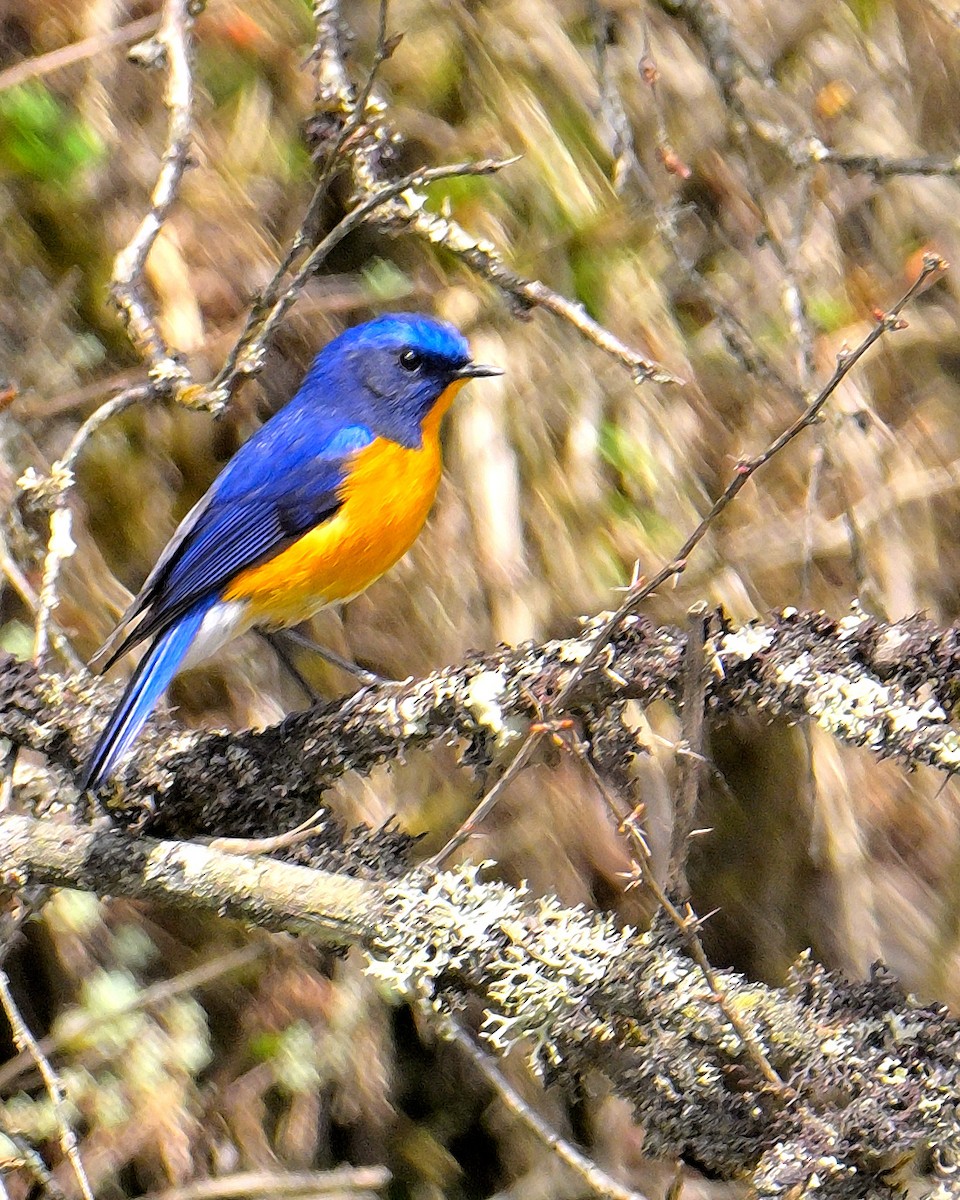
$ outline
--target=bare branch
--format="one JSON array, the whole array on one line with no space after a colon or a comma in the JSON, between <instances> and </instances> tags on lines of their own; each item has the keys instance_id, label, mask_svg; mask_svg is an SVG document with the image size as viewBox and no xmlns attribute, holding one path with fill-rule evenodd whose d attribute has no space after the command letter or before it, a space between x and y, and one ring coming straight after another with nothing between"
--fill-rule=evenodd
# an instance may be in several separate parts
<instances>
[{"instance_id":1,"label":"bare branch","mask_svg":"<svg viewBox=\"0 0 960 1200\"><path fill-rule=\"evenodd\" d=\"M133 49L145 67L165 63L168 74L164 100L169 111L167 141L160 170L151 196L151 205L130 242L117 254L113 269L113 297L119 308L134 346L150 366L151 376L161 387L181 390L190 380L189 372L165 344L142 291L145 263L176 198L182 177L187 165L192 137L193 86L190 42L194 20L190 0L165 0L161 24L155 39Z\"/></svg>"},{"instance_id":2,"label":"bare branch","mask_svg":"<svg viewBox=\"0 0 960 1200\"><path fill-rule=\"evenodd\" d=\"M21 489L41 496L50 507L50 525L40 593L36 605L34 648L34 661L41 664L47 655L52 614L59 604L59 578L63 561L72 555L76 547L72 538L72 515L67 502L68 494L74 483L73 467L87 441L97 429L116 414L149 397L154 389L148 386L130 388L101 405L77 430L63 456L51 467L49 475L41 476L29 470L20 481Z\"/></svg>"}]
</instances>

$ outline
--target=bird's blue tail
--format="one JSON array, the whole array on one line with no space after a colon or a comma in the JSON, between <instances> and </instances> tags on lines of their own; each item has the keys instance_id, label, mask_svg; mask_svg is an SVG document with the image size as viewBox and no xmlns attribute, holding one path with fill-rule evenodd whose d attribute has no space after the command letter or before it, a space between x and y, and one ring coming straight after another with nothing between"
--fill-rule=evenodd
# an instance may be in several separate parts
<instances>
[{"instance_id":1,"label":"bird's blue tail","mask_svg":"<svg viewBox=\"0 0 960 1200\"><path fill-rule=\"evenodd\" d=\"M205 600L192 608L155 640L138 665L86 764L80 783L80 791L94 790L108 777L117 762L134 741L160 697L174 677L214 600Z\"/></svg>"}]
</instances>

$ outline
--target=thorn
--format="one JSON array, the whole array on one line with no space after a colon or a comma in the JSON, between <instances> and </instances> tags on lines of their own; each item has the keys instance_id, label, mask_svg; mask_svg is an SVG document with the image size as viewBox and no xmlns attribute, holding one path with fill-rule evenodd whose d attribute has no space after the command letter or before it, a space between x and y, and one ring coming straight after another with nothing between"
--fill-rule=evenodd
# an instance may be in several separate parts
<instances>
[{"instance_id":1,"label":"thorn","mask_svg":"<svg viewBox=\"0 0 960 1200\"><path fill-rule=\"evenodd\" d=\"M654 86L659 82L660 76L659 70L655 61L649 53L645 53L639 61L638 66L643 83L650 87Z\"/></svg>"}]
</instances>

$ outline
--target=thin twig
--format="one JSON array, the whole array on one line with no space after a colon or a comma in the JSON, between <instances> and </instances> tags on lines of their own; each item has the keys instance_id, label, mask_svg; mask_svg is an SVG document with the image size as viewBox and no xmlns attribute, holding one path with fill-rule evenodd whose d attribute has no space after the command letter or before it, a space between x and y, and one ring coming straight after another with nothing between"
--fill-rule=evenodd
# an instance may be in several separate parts
<instances>
[{"instance_id":1,"label":"thin twig","mask_svg":"<svg viewBox=\"0 0 960 1200\"><path fill-rule=\"evenodd\" d=\"M679 758L680 785L674 814L668 882L672 890L682 894L688 894L685 865L688 842L698 812L700 787L703 770L704 713L706 686L706 659L705 648L710 622L706 604L700 601L688 611L687 638L684 656L682 706L683 744L690 753Z\"/></svg>"},{"instance_id":2,"label":"thin twig","mask_svg":"<svg viewBox=\"0 0 960 1200\"><path fill-rule=\"evenodd\" d=\"M0 569L24 605L36 620L40 607L40 598L25 574L11 554L2 530L0 528ZM50 614L47 620L50 642L68 668L74 672L82 672L85 665L74 651L66 635Z\"/></svg>"},{"instance_id":3,"label":"thin twig","mask_svg":"<svg viewBox=\"0 0 960 1200\"><path fill-rule=\"evenodd\" d=\"M150 35L158 28L160 20L159 14L151 14L109 31L91 36L70 44L24 60L0 72L0 92L19 86L33 79L42 77L93 57L105 50L135 42Z\"/></svg>"},{"instance_id":4,"label":"thin twig","mask_svg":"<svg viewBox=\"0 0 960 1200\"><path fill-rule=\"evenodd\" d=\"M809 137L792 143L788 148L794 165L798 167L821 164L836 166L851 173L867 174L878 180L907 176L936 177L955 177L960 175L960 156L951 157L925 156L894 157L879 155L847 154L834 150L815 137Z\"/></svg>"},{"instance_id":5,"label":"thin twig","mask_svg":"<svg viewBox=\"0 0 960 1200\"><path fill-rule=\"evenodd\" d=\"M670 561L648 580L639 580L631 586L619 608L606 620L594 638L591 648L577 665L558 695L546 709L545 717L548 722L561 714L585 675L597 665L612 637L627 616L633 613L649 595L685 569L689 556L702 540L712 525L758 470L778 454L806 428L814 424L826 402L853 367L884 334L905 327L900 312L923 287L931 276L947 269L948 264L936 254L927 253L919 276L887 313L879 315L874 326L855 349L839 353L833 374L798 418L758 455L739 463L728 485ZM431 866L437 867L470 838L498 801L506 788L533 756L545 731L541 727L530 731L514 760L442 849L430 859Z\"/></svg>"},{"instance_id":6,"label":"thin twig","mask_svg":"<svg viewBox=\"0 0 960 1200\"><path fill-rule=\"evenodd\" d=\"M600 110L612 135L611 151L613 159L613 188L620 195L630 178L634 179L639 187L651 190L652 184L639 159L629 119L619 91L613 81L610 68L609 49L614 40L615 26L615 15L601 7L597 0L590 0L591 21L594 31L594 47L600 96Z\"/></svg>"},{"instance_id":7,"label":"thin twig","mask_svg":"<svg viewBox=\"0 0 960 1200\"><path fill-rule=\"evenodd\" d=\"M0 1133L12 1143L20 1160L19 1164L4 1161L0 1174L0 1186L3 1186L3 1170L9 1170L13 1165L20 1165L31 1175L50 1200L67 1200L66 1195L40 1155L21 1134L10 1128L4 1107L0 1105ZM0 1193L0 1197L10 1196L5 1190Z\"/></svg>"},{"instance_id":8,"label":"thin twig","mask_svg":"<svg viewBox=\"0 0 960 1200\"><path fill-rule=\"evenodd\" d=\"M72 1167L83 1200L94 1200L93 1193L81 1160L75 1135L66 1112L66 1099L60 1079L43 1053L23 1019L14 999L6 972L0 966L0 1001L9 1023L13 1041L19 1051L27 1051L38 1068L51 1101L61 1147L65 1157Z\"/></svg>"},{"instance_id":9,"label":"thin twig","mask_svg":"<svg viewBox=\"0 0 960 1200\"><path fill-rule=\"evenodd\" d=\"M636 382L680 382L670 371L625 343L593 319L581 305L571 302L538 280L527 280L506 266L493 243L470 234L454 220L428 211L424 193L417 193L378 209L376 222L386 234L411 233L430 244L440 246L481 277L529 308L544 308L568 322L590 342L625 365ZM386 105L370 88L365 97L368 119L364 136L353 139L345 148L350 156L353 180L357 195L378 194L383 183L382 148L397 141L397 136L385 119ZM314 6L319 58L326 64L328 74L325 98L332 109L349 117L358 103L342 60L340 41L341 17L339 0L317 0Z\"/></svg>"},{"instance_id":10,"label":"thin twig","mask_svg":"<svg viewBox=\"0 0 960 1200\"><path fill-rule=\"evenodd\" d=\"M72 514L67 502L67 495L74 482L73 466L88 439L104 423L118 413L148 397L153 389L143 386L129 389L100 406L77 430L63 455L52 467L48 475L42 478L30 471L21 481L21 486L44 496L51 505L48 540L40 591L37 599L33 656L38 665L44 661L48 651L52 613L59 606L59 577L63 561L72 555L76 548L72 535Z\"/></svg>"},{"instance_id":11,"label":"thin twig","mask_svg":"<svg viewBox=\"0 0 960 1200\"><path fill-rule=\"evenodd\" d=\"M729 306L721 293L698 267L696 262L684 248L678 226L682 211L674 201L665 206L660 204L655 193L651 191L658 230L685 276L710 307L725 347L738 366L748 374L776 387L787 396L802 400L803 393L787 380L756 342L741 319ZM659 83L659 71L650 42L649 31L645 29L639 76L649 91L662 161L664 151L669 145L665 106ZM607 59L598 57L598 70L602 92L616 96L620 108L623 104L615 87L604 75Z\"/></svg>"},{"instance_id":12,"label":"thin twig","mask_svg":"<svg viewBox=\"0 0 960 1200\"><path fill-rule=\"evenodd\" d=\"M628 836L640 859L637 880L656 900L680 932L690 955L700 970L710 990L710 996L739 1038L747 1054L768 1084L784 1097L792 1093L771 1063L757 1036L729 1001L707 957L698 934L700 921L688 902L683 913L674 904L657 879L653 866L651 852L637 814L624 806L609 788L585 746L578 741L570 741L571 748L587 769L608 809Z\"/></svg>"},{"instance_id":13,"label":"thin twig","mask_svg":"<svg viewBox=\"0 0 960 1200\"><path fill-rule=\"evenodd\" d=\"M191 57L192 9L190 0L164 0L163 17L155 39L144 48L153 56L143 60L153 66L163 60L168 71L164 98L169 114L166 145L148 209L131 241L116 255L112 275L112 296L119 309L133 344L149 365L152 377L165 388L180 390L190 381L189 372L166 345L142 292L144 267L148 256L175 201L188 160L192 138L193 83Z\"/></svg>"},{"instance_id":14,"label":"thin twig","mask_svg":"<svg viewBox=\"0 0 960 1200\"><path fill-rule=\"evenodd\" d=\"M564 1163L573 1170L596 1195L618 1200L647 1200L646 1195L622 1185L573 1145L571 1141L550 1126L543 1117L530 1106L510 1083L491 1057L478 1046L469 1033L452 1018L441 1023L441 1035L456 1043L471 1060L509 1110Z\"/></svg>"},{"instance_id":15,"label":"thin twig","mask_svg":"<svg viewBox=\"0 0 960 1200\"><path fill-rule=\"evenodd\" d=\"M360 131L367 117L367 103L378 71L391 55L392 49L386 39L387 2L381 0L376 52L367 79L356 104L343 123L336 141L326 155L311 198L286 251L269 282L257 299L250 317L256 320L275 303L281 292L284 279L301 252L311 241L311 235L333 177L345 168L341 153L346 143ZM320 72L322 77L325 67L324 58L320 55ZM330 37L336 36L331 30Z\"/></svg>"}]
</instances>

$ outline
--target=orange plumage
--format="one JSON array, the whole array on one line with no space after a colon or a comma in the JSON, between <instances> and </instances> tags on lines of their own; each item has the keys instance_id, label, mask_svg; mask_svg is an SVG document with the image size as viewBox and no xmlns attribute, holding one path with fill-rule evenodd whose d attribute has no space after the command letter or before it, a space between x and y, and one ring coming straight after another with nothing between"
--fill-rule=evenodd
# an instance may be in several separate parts
<instances>
[{"instance_id":1,"label":"orange plumage","mask_svg":"<svg viewBox=\"0 0 960 1200\"><path fill-rule=\"evenodd\" d=\"M442 470L439 436L441 421L465 381L459 379L445 389L422 423L422 446L412 450L381 437L356 453L340 492L342 504L337 513L270 560L241 572L223 593L224 601L242 600L249 603L250 623L286 626L305 620L327 604L344 601L364 590L399 560L416 540L433 505Z\"/></svg>"}]
</instances>

